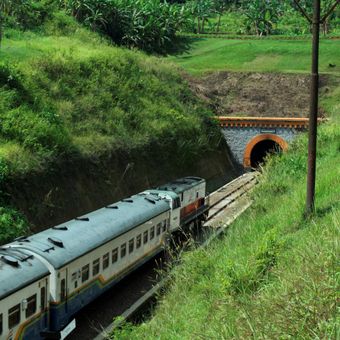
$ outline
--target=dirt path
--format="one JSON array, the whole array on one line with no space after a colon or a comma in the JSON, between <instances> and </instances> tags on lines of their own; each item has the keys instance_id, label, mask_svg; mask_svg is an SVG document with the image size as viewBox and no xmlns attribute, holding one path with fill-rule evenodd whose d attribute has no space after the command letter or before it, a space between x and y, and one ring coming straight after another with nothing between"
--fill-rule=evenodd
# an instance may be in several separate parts
<instances>
[{"instance_id":1,"label":"dirt path","mask_svg":"<svg viewBox=\"0 0 340 340\"><path fill-rule=\"evenodd\" d=\"M223 72L215 72L201 78L186 77L192 89L200 98L209 103L216 115L220 115L274 117L304 117L308 116L309 104L309 96L310 80L308 75L264 73L245 73ZM326 86L326 78L321 77L320 87Z\"/></svg>"}]
</instances>

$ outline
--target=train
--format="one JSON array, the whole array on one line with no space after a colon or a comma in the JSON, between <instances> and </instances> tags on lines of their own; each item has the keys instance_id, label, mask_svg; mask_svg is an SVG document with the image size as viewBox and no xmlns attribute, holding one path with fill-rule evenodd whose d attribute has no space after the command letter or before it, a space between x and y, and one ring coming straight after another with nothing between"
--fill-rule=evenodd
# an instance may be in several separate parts
<instances>
[{"instance_id":1,"label":"train","mask_svg":"<svg viewBox=\"0 0 340 340\"><path fill-rule=\"evenodd\" d=\"M19 237L12 242L0 247L0 339L12 340L23 339L63 339L76 329L75 315L85 306L109 289L126 276L162 251L172 234L195 222L204 220L209 208L206 198L206 180L192 176L182 178L153 189L149 189L125 199L30 236Z\"/></svg>"}]
</instances>

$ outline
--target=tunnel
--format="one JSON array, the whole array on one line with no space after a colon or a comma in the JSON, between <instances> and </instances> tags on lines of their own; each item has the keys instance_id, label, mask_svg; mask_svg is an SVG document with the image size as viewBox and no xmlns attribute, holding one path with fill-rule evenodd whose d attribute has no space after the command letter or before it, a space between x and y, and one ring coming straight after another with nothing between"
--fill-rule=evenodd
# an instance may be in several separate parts
<instances>
[{"instance_id":1,"label":"tunnel","mask_svg":"<svg viewBox=\"0 0 340 340\"><path fill-rule=\"evenodd\" d=\"M272 140L263 140L255 145L252 150L251 152L250 159L250 163L252 168L257 168L262 164L264 163L266 156L267 156L274 153L282 152L282 149L279 144Z\"/></svg>"},{"instance_id":2,"label":"tunnel","mask_svg":"<svg viewBox=\"0 0 340 340\"><path fill-rule=\"evenodd\" d=\"M243 164L245 168L258 168L262 164L263 164L267 155L270 154L285 151L287 150L288 146L287 142L279 136L274 134L261 134L254 137L247 145L244 152L244 164Z\"/></svg>"}]
</instances>

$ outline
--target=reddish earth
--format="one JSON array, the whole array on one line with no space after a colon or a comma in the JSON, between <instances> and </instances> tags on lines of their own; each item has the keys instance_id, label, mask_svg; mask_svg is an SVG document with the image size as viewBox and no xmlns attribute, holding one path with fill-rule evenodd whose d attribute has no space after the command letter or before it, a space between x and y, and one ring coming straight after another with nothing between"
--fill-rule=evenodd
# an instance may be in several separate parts
<instances>
[{"instance_id":1,"label":"reddish earth","mask_svg":"<svg viewBox=\"0 0 340 340\"><path fill-rule=\"evenodd\" d=\"M186 77L192 89L196 94L210 105L216 115L248 116L269 117L307 117L309 109L310 76L306 75L266 73L246 73L224 72L215 72L200 78ZM326 77L321 77L320 87L325 87L327 82Z\"/></svg>"}]
</instances>

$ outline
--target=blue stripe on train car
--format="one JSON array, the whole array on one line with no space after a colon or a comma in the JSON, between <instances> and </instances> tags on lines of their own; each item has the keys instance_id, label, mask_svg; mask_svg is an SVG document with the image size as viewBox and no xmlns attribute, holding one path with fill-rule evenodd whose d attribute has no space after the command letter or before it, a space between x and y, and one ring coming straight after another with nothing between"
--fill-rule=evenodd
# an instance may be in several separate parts
<instances>
[{"instance_id":1,"label":"blue stripe on train car","mask_svg":"<svg viewBox=\"0 0 340 340\"><path fill-rule=\"evenodd\" d=\"M28 324L23 327L21 333L18 337L19 339L30 340L36 340L43 339L45 338L41 336L41 332L48 331L49 327L48 322L48 312L44 312L31 320Z\"/></svg>"},{"instance_id":2,"label":"blue stripe on train car","mask_svg":"<svg viewBox=\"0 0 340 340\"><path fill-rule=\"evenodd\" d=\"M75 314L81 310L85 306L94 300L102 294L111 288L120 281L133 271L140 267L163 250L163 248L159 248L154 252L140 261L134 265L130 267L128 271L103 285L98 278L91 282L77 293L74 294L69 297L66 302L60 303L56 305L51 305L50 311L51 315L51 331L58 331L66 327L69 322L74 318Z\"/></svg>"}]
</instances>

